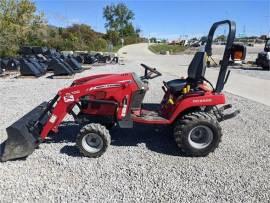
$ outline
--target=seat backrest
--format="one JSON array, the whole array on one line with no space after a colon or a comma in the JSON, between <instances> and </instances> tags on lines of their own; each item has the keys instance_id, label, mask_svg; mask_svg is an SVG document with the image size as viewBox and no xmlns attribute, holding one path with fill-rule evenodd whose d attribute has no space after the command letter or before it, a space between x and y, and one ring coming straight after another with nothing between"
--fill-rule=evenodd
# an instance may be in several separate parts
<instances>
[{"instance_id":1,"label":"seat backrest","mask_svg":"<svg viewBox=\"0 0 270 203\"><path fill-rule=\"evenodd\" d=\"M188 79L194 81L202 81L200 80L204 77L206 68L205 54L207 53L203 52L197 52L194 56L194 57L191 62L188 69Z\"/></svg>"}]
</instances>

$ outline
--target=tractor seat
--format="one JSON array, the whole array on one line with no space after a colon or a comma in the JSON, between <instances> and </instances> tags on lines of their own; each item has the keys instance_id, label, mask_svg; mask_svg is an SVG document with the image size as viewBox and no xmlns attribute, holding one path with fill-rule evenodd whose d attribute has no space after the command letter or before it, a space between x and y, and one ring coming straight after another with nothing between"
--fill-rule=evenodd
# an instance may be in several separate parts
<instances>
[{"instance_id":1,"label":"tractor seat","mask_svg":"<svg viewBox=\"0 0 270 203\"><path fill-rule=\"evenodd\" d=\"M177 79L169 81L166 83L169 88L170 92L173 94L180 92L181 92L182 89L186 86L187 82L187 80L185 79Z\"/></svg>"},{"instance_id":2,"label":"tractor seat","mask_svg":"<svg viewBox=\"0 0 270 203\"><path fill-rule=\"evenodd\" d=\"M188 84L191 84L192 86L196 86L202 82L205 74L206 65L205 56L205 52L197 52L194 57L189 66L188 71L188 77L185 79L177 79L169 81L166 84L169 89L172 93L172 94L176 94L181 93L182 89Z\"/></svg>"}]
</instances>

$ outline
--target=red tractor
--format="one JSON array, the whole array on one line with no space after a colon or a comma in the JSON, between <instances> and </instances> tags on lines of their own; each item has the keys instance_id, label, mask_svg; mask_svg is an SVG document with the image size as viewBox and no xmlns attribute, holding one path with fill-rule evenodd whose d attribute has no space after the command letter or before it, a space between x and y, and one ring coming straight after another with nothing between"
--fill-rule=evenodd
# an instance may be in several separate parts
<instances>
[{"instance_id":1,"label":"red tractor","mask_svg":"<svg viewBox=\"0 0 270 203\"><path fill-rule=\"evenodd\" d=\"M95 75L75 80L70 86L59 91L51 101L43 103L34 109L9 127L7 129L8 138L1 146L1 161L13 160L30 155L46 137L51 132L57 132L59 126L67 114L71 114L76 122L82 126L76 142L78 147L83 155L89 157L99 157L104 153L110 144L111 139L110 137L109 128L117 125L122 128L133 128L133 122L145 124L168 125L172 125L174 128L173 134L177 145L187 156L205 156L214 151L218 147L222 134L219 122L236 116L239 112L238 110L228 114L223 112L232 106L228 104L218 108L217 106L225 103L225 95L221 93L230 73L227 69L230 56L230 52L235 36L235 23L228 20L223 21L214 23L210 30L205 48L205 50L196 53L188 69L188 77L185 79L179 79L163 82L163 86L164 96L160 104L153 105L157 108L149 109L147 105L142 104L145 94L148 90L148 80L155 78L162 74L158 71L143 64L142 65L145 70L144 76L138 77L135 73L107 74ZM228 23L229 32L222 62L216 86L215 88L208 80L204 78L206 66L206 57L212 55L212 44L214 33L217 27ZM74 111L77 107L78 112Z\"/></svg>"}]
</instances>

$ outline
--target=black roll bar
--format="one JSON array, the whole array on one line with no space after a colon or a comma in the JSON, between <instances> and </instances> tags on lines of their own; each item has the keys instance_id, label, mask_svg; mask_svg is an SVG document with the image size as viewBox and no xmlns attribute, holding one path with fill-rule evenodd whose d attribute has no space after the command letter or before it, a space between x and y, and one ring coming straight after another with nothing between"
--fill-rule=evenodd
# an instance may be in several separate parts
<instances>
[{"instance_id":1,"label":"black roll bar","mask_svg":"<svg viewBox=\"0 0 270 203\"><path fill-rule=\"evenodd\" d=\"M206 52L208 56L212 56L212 46L214 34L217 28L222 25L226 25L226 23L229 27L229 32L227 37L227 41L223 57L221 64L220 70L216 86L215 91L216 92L220 92L223 90L226 78L228 79L227 74L227 70L229 62L231 49L235 38L236 30L236 25L234 21L226 20L222 21L221 21L214 23L210 29L208 36L207 43L205 49Z\"/></svg>"}]
</instances>

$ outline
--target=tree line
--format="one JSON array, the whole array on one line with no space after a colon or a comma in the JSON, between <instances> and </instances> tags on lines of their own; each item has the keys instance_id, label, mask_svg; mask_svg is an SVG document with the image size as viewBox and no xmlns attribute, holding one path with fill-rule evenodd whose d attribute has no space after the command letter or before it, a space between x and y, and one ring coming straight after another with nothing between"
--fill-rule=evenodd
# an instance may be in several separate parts
<instances>
[{"instance_id":1,"label":"tree line","mask_svg":"<svg viewBox=\"0 0 270 203\"><path fill-rule=\"evenodd\" d=\"M90 25L82 24L73 24L67 27L58 27L49 25L44 14L37 11L35 3L30 0L0 0L0 57L17 55L21 46L41 46L52 47L61 50L72 50L103 51L111 49L112 46L119 46L123 38L124 44L129 44L143 41L140 37L140 29L136 29L132 23L134 19L134 13L123 3L107 5L103 10L103 16L106 21L105 27L106 29L106 33L101 33L94 31Z\"/></svg>"}]
</instances>

